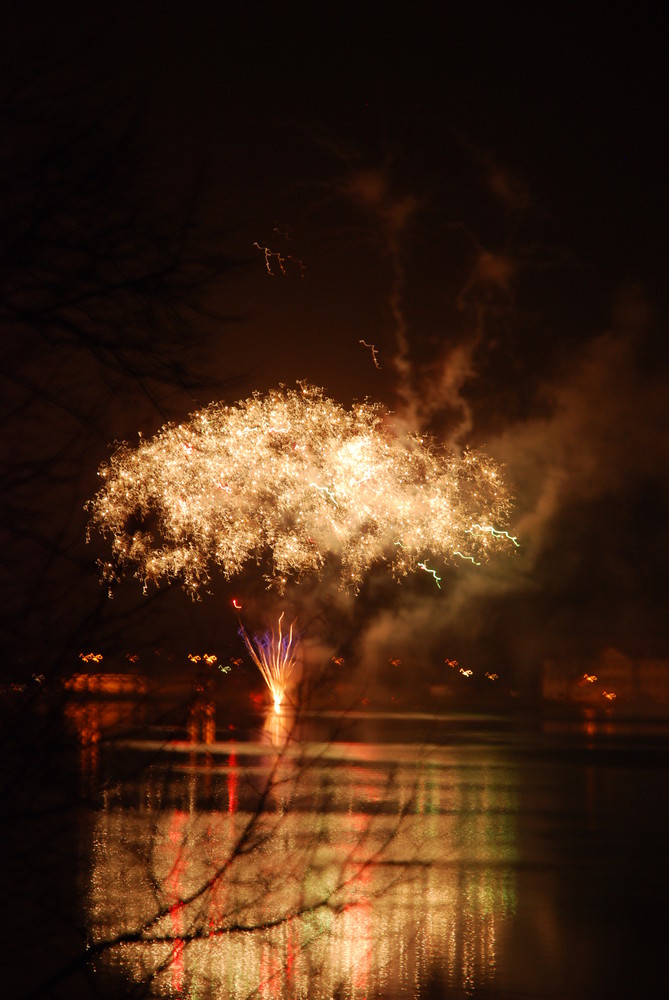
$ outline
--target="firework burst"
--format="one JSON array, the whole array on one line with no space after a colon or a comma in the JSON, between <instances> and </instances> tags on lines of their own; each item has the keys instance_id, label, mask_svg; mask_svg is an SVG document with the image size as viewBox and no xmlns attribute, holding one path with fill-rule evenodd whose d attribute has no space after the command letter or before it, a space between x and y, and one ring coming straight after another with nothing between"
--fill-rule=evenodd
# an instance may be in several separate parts
<instances>
[{"instance_id":1,"label":"firework burst","mask_svg":"<svg viewBox=\"0 0 669 1000\"><path fill-rule=\"evenodd\" d=\"M255 395L232 406L214 402L179 425L167 424L151 440L141 440L135 448L122 443L98 472L103 484L89 504L90 526L111 538L112 558L102 565L103 576L110 582L131 571L146 585L177 579L193 594L208 583L215 568L229 580L251 562L263 565L266 582L281 591L288 578L298 581L308 574L318 574L328 562L337 566L342 587L357 589L373 564L385 564L396 579L440 561L468 560L478 564L490 551L518 544L505 528L511 503L498 466L484 454L469 449L458 455L425 436L393 431L390 414L379 406L360 402L349 411L325 396L321 389L298 383L298 388Z\"/></svg>"}]
</instances>

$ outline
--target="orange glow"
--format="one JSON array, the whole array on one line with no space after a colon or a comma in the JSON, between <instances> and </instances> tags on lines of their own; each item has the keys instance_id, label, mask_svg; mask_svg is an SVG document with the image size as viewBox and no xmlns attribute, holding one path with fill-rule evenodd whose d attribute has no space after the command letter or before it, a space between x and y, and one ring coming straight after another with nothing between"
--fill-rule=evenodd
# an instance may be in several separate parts
<instances>
[{"instance_id":1,"label":"orange glow","mask_svg":"<svg viewBox=\"0 0 669 1000\"><path fill-rule=\"evenodd\" d=\"M189 742L210 745L215 742L216 735L215 706L214 702L198 699L190 707L188 716L187 727Z\"/></svg>"},{"instance_id":2,"label":"orange glow","mask_svg":"<svg viewBox=\"0 0 669 1000\"><path fill-rule=\"evenodd\" d=\"M217 654L209 654L205 653L201 655L189 653L187 654L188 660L195 664L202 662L209 666L215 665L218 659Z\"/></svg>"},{"instance_id":3,"label":"orange glow","mask_svg":"<svg viewBox=\"0 0 669 1000\"><path fill-rule=\"evenodd\" d=\"M70 678L63 680L63 687L67 690L78 693L101 693L111 695L138 694L145 694L148 690L148 681L146 677L137 676L132 674L110 673L106 674L75 674Z\"/></svg>"},{"instance_id":4,"label":"orange glow","mask_svg":"<svg viewBox=\"0 0 669 1000\"><path fill-rule=\"evenodd\" d=\"M229 767L227 780L228 800L228 812L231 816L237 812L238 802L238 795L237 791L238 785L237 757L234 752L230 754L228 763Z\"/></svg>"}]
</instances>

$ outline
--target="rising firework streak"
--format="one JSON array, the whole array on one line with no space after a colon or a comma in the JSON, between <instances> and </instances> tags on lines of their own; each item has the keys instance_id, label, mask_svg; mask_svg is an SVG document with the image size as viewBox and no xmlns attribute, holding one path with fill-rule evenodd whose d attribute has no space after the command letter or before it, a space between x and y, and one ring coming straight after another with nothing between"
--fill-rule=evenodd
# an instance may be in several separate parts
<instances>
[{"instance_id":1,"label":"rising firework streak","mask_svg":"<svg viewBox=\"0 0 669 1000\"><path fill-rule=\"evenodd\" d=\"M276 713L280 711L285 697L287 684L296 662L299 637L294 634L295 620L290 625L287 632L282 630L283 611L278 620L277 631L272 630L263 634L254 634L252 641L240 623L239 633L267 685L272 696L274 709Z\"/></svg>"}]
</instances>

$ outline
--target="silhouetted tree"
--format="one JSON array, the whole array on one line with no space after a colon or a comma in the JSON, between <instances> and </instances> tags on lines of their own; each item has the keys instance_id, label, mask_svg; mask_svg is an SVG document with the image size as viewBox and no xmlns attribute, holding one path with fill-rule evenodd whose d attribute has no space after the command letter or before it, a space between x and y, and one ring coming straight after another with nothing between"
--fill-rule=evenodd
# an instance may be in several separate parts
<instances>
[{"instance_id":1,"label":"silhouetted tree","mask_svg":"<svg viewBox=\"0 0 669 1000\"><path fill-rule=\"evenodd\" d=\"M1 578L0 603L0 845L8 869L0 897L3 942L12 957L1 992L16 996L21 986L11 978L35 970L47 952L56 965L78 958L82 944L74 924L79 834L97 800L98 785L82 791L77 780L76 746L71 742L59 703L62 677L75 665L77 653L104 629L108 595L96 582L95 555L86 547L84 502L95 488L96 469L111 440L147 423L158 423L189 406L198 390L220 391L230 382L206 375L210 337L227 318L210 309L211 286L236 265L221 248L221 235L208 231L197 214L198 189L176 202L154 196L145 154L140 90L105 66L81 58L84 47L29 49L30 30L20 39L6 31L2 43L5 83L0 91L0 521ZM144 615L151 603L138 601L107 620L108 635Z\"/></svg>"},{"instance_id":2,"label":"silhouetted tree","mask_svg":"<svg viewBox=\"0 0 669 1000\"><path fill-rule=\"evenodd\" d=\"M173 412L182 413L205 383L212 390L214 379L206 372L211 335L227 318L210 310L211 286L235 264L221 248L221 235L208 232L197 214L197 192L167 206L154 194L144 154L140 91L123 94L123 82L101 69L97 78L83 78L75 70L78 52L53 54L47 66L23 63L0 99L0 354L2 458L1 544L4 567L0 606L0 637L4 654L0 675L14 679L55 672L98 625L105 596L93 586L92 556L84 547L85 517L81 505L95 487L95 471L111 440L147 422L154 425Z\"/></svg>"}]
</instances>

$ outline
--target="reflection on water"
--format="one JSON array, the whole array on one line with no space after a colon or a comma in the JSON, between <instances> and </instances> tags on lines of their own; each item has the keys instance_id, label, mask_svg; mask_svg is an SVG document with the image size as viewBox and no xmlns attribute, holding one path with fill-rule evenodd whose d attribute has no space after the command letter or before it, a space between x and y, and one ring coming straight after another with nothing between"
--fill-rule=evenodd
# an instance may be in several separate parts
<instances>
[{"instance_id":1,"label":"reflection on water","mask_svg":"<svg viewBox=\"0 0 669 1000\"><path fill-rule=\"evenodd\" d=\"M669 805L669 728L659 720L643 726L609 717L522 723L493 717L348 714L345 724L325 714L303 718L297 731L290 717L270 715L251 732L227 729L212 732L213 715L205 698L190 710L183 740L165 742L166 734L156 728L139 741L100 742L99 778L111 778L83 848L88 860L82 889L88 935L99 978L115 996L138 984L142 995L240 1000L245 997L356 1000L459 997L594 1000L666 995L669 978L665 944L669 890ZM83 750L99 747L90 735L105 722L82 711L77 717Z\"/></svg>"},{"instance_id":2,"label":"reflection on water","mask_svg":"<svg viewBox=\"0 0 669 1000\"><path fill-rule=\"evenodd\" d=\"M151 979L153 994L230 997L333 997L411 996L431 977L470 989L495 975L498 927L514 912L515 802L513 775L489 752L483 760L446 747L418 748L408 744L297 741L277 751L287 721L271 717L261 739L241 745L209 744L207 757L188 751L144 769L139 777L119 783L106 797L93 831L92 868L86 903L90 933L95 941L126 935L129 941L106 953L99 971L113 967L134 982Z\"/></svg>"}]
</instances>

